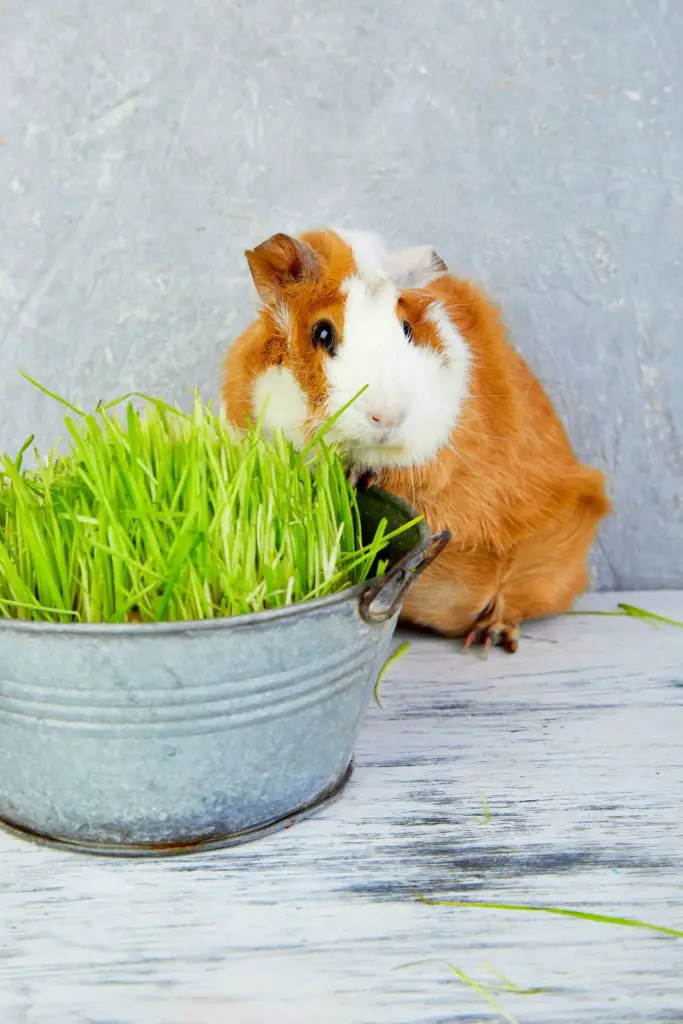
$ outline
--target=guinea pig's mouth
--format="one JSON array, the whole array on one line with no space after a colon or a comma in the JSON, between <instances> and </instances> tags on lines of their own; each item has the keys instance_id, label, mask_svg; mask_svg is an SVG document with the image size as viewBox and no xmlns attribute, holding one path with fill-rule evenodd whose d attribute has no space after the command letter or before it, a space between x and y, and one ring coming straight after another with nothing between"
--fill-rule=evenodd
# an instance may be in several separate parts
<instances>
[{"instance_id":1,"label":"guinea pig's mouth","mask_svg":"<svg viewBox=\"0 0 683 1024\"><path fill-rule=\"evenodd\" d=\"M393 444L365 445L354 444L349 446L348 453L350 459L355 465L370 469L388 467L402 462L407 455L405 445Z\"/></svg>"}]
</instances>

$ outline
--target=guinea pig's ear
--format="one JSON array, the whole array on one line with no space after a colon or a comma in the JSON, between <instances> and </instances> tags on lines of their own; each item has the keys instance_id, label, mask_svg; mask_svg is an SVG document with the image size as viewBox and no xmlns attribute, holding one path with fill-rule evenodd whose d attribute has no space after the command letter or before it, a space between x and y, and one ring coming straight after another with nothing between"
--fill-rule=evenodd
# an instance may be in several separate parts
<instances>
[{"instance_id":1,"label":"guinea pig's ear","mask_svg":"<svg viewBox=\"0 0 683 1024\"><path fill-rule=\"evenodd\" d=\"M280 300L282 291L286 286L307 279L314 280L318 275L320 268L317 254L308 244L283 233L276 233L252 250L247 250L245 254L258 295L266 305L272 306Z\"/></svg>"},{"instance_id":2,"label":"guinea pig's ear","mask_svg":"<svg viewBox=\"0 0 683 1024\"><path fill-rule=\"evenodd\" d=\"M388 275L398 287L405 289L424 287L437 277L447 272L448 267L432 246L424 245L397 252L390 255L388 263Z\"/></svg>"}]
</instances>

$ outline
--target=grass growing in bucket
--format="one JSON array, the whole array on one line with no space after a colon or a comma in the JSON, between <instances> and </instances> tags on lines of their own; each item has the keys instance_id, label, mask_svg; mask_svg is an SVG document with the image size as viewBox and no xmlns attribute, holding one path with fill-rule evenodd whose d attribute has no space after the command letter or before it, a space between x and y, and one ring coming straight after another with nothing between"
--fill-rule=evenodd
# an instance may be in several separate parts
<instances>
[{"instance_id":1,"label":"grass growing in bucket","mask_svg":"<svg viewBox=\"0 0 683 1024\"><path fill-rule=\"evenodd\" d=\"M227 422L196 397L191 416L157 399L131 394L86 413L31 380L36 387L67 407L68 452L43 458L36 452L37 468L23 469L23 458L34 438L29 439L14 459L5 454L0 461L0 613L1 617L56 622L103 622L197 620L256 612L331 594L365 580L388 541L413 523L387 534L384 521L369 544L362 546L356 493L347 480L339 451L325 443L324 435L334 416L301 453L281 436L266 441L257 425L236 440ZM142 412L133 405L132 398L144 399Z\"/></svg>"}]
</instances>

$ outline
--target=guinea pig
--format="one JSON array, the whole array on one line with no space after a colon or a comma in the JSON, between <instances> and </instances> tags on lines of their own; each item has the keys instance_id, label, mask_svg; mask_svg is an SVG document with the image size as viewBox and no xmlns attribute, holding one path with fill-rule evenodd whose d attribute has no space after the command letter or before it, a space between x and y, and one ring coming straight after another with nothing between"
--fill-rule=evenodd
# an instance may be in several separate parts
<instances>
[{"instance_id":1,"label":"guinea pig","mask_svg":"<svg viewBox=\"0 0 683 1024\"><path fill-rule=\"evenodd\" d=\"M299 235L276 234L245 254L261 305L256 320L228 349L221 395L228 420L239 430L260 417L265 433L280 431L301 447L324 421L366 388L335 422L328 436L344 447L352 474L371 479L411 503L434 530L449 530L453 541L412 587L403 606L401 621L486 647L499 644L511 653L517 649L521 622L566 612L588 583L587 556L599 524L610 509L603 473L579 462L548 397L520 355L510 345L497 310L483 292L468 281L453 277L431 245L391 253L376 235L329 229Z\"/></svg>"}]
</instances>

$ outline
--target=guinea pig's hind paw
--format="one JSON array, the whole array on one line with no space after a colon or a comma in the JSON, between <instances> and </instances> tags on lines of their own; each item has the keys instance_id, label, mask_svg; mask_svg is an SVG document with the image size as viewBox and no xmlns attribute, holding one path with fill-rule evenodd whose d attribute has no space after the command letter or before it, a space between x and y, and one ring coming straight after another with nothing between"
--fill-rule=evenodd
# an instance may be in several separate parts
<instances>
[{"instance_id":1,"label":"guinea pig's hind paw","mask_svg":"<svg viewBox=\"0 0 683 1024\"><path fill-rule=\"evenodd\" d=\"M493 646L500 646L508 653L514 653L518 650L520 632L519 627L512 624L498 621L485 625L474 624L464 639L463 648L466 654L474 644L481 645L486 657Z\"/></svg>"}]
</instances>

